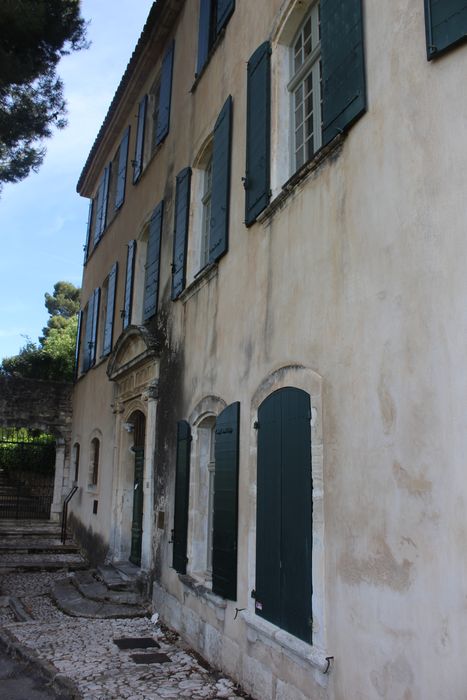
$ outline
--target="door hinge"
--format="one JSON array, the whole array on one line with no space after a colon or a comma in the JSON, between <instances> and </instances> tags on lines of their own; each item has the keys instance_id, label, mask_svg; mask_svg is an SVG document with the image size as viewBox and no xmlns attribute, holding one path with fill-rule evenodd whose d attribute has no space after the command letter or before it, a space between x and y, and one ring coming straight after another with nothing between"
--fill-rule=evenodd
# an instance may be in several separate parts
<instances>
[{"instance_id":1,"label":"door hinge","mask_svg":"<svg viewBox=\"0 0 467 700\"><path fill-rule=\"evenodd\" d=\"M253 427L255 430L259 430L260 426L260 425L259 421L255 421L253 425Z\"/></svg>"},{"instance_id":2,"label":"door hinge","mask_svg":"<svg viewBox=\"0 0 467 700\"><path fill-rule=\"evenodd\" d=\"M256 599L256 590L254 589L252 589L251 594L251 598Z\"/></svg>"}]
</instances>

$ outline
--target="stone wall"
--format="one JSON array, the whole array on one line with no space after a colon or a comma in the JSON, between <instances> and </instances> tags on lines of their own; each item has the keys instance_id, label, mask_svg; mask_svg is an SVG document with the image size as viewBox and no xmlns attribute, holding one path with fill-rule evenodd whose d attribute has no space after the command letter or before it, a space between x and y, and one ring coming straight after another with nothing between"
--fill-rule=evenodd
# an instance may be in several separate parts
<instances>
[{"instance_id":1,"label":"stone wall","mask_svg":"<svg viewBox=\"0 0 467 700\"><path fill-rule=\"evenodd\" d=\"M0 427L24 427L43 430L52 434L59 438L66 438L69 434L72 416L72 406L71 402L72 384L68 383L0 376Z\"/></svg>"}]
</instances>

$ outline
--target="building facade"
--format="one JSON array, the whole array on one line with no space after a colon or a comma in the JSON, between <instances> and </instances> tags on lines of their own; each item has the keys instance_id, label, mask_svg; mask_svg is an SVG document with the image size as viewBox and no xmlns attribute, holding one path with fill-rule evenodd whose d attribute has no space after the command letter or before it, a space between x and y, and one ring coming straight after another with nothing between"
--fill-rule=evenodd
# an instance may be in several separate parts
<instances>
[{"instance_id":1,"label":"building facade","mask_svg":"<svg viewBox=\"0 0 467 700\"><path fill-rule=\"evenodd\" d=\"M467 99L461 86L467 67L467 2L347 0L158 0L154 5L79 180L78 191L91 202L85 254L73 413L74 468L79 490L70 505L75 531L95 559L130 560L147 575L155 610L209 661L238 680L255 698L277 700L424 700L465 698L467 679L462 651L467 638L465 524L465 357L467 283L463 263L467 251L465 199L459 179L467 167L466 126Z\"/></svg>"}]
</instances>

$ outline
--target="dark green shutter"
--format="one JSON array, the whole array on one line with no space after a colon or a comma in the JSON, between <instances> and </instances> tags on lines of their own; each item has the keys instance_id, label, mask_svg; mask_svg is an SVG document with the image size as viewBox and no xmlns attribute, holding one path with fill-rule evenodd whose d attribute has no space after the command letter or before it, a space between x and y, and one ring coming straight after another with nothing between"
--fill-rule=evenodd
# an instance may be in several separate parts
<instances>
[{"instance_id":1,"label":"dark green shutter","mask_svg":"<svg viewBox=\"0 0 467 700\"><path fill-rule=\"evenodd\" d=\"M232 97L229 96L220 113L214 128L212 174L211 218L210 223L210 235L209 262L213 262L219 259L228 249L228 235L229 213L230 187L231 152L232 110Z\"/></svg>"},{"instance_id":2,"label":"dark green shutter","mask_svg":"<svg viewBox=\"0 0 467 700\"><path fill-rule=\"evenodd\" d=\"M226 25L228 21L233 13L235 9L235 0L216 0L217 5L216 18L216 30L218 34Z\"/></svg>"},{"instance_id":3,"label":"dark green shutter","mask_svg":"<svg viewBox=\"0 0 467 700\"><path fill-rule=\"evenodd\" d=\"M92 333L93 327L94 291L89 298L86 310L85 333L84 337L83 358L82 370L85 372L91 367L92 347Z\"/></svg>"},{"instance_id":4,"label":"dark green shutter","mask_svg":"<svg viewBox=\"0 0 467 700\"><path fill-rule=\"evenodd\" d=\"M465 39L467 35L467 4L466 0L425 0L425 16L427 48L427 54L428 60L430 60L450 47L457 44Z\"/></svg>"},{"instance_id":5,"label":"dark green shutter","mask_svg":"<svg viewBox=\"0 0 467 700\"><path fill-rule=\"evenodd\" d=\"M133 290L133 283L136 249L136 241L134 239L128 243L125 286L124 304L123 317L123 328L124 330L130 325L132 312Z\"/></svg>"},{"instance_id":6,"label":"dark green shutter","mask_svg":"<svg viewBox=\"0 0 467 700\"><path fill-rule=\"evenodd\" d=\"M312 500L310 398L305 391L288 387L271 394L261 405L258 412L257 524L256 541L256 613L302 640L312 643Z\"/></svg>"},{"instance_id":7,"label":"dark green shutter","mask_svg":"<svg viewBox=\"0 0 467 700\"><path fill-rule=\"evenodd\" d=\"M309 395L305 392L294 388L288 388L281 391L282 411L282 481L281 498L282 502L281 583L281 627L303 640L312 643L312 607L312 485L311 462L311 411Z\"/></svg>"},{"instance_id":8,"label":"dark green shutter","mask_svg":"<svg viewBox=\"0 0 467 700\"><path fill-rule=\"evenodd\" d=\"M118 264L116 261L110 271L108 280L107 291L107 296L106 313L104 325L104 334L102 355L106 356L112 351L113 337L114 310L115 308L116 284L117 278Z\"/></svg>"},{"instance_id":9,"label":"dark green shutter","mask_svg":"<svg viewBox=\"0 0 467 700\"><path fill-rule=\"evenodd\" d=\"M200 0L199 5L200 9L198 37L198 49L196 73L199 74L206 63L209 52L211 27L211 4L212 0Z\"/></svg>"},{"instance_id":10,"label":"dark green shutter","mask_svg":"<svg viewBox=\"0 0 467 700\"><path fill-rule=\"evenodd\" d=\"M99 241L101 237L101 226L103 209L104 195L104 188L105 170L100 182L96 197L96 214L94 220L94 232L93 243L95 247Z\"/></svg>"},{"instance_id":11,"label":"dark green shutter","mask_svg":"<svg viewBox=\"0 0 467 700\"><path fill-rule=\"evenodd\" d=\"M245 187L246 193L245 222L247 226L251 225L270 202L270 124L271 98L270 56L271 51L269 42L264 42L254 53L249 60L247 70L247 118Z\"/></svg>"},{"instance_id":12,"label":"dark green shutter","mask_svg":"<svg viewBox=\"0 0 467 700\"><path fill-rule=\"evenodd\" d=\"M174 41L172 41L163 59L159 97L159 103L158 116L155 141L156 145L162 142L169 132L172 85L173 66L174 54Z\"/></svg>"},{"instance_id":13,"label":"dark green shutter","mask_svg":"<svg viewBox=\"0 0 467 700\"><path fill-rule=\"evenodd\" d=\"M156 314L158 303L161 239L164 203L162 200L154 210L149 225L149 231L145 275L144 299L143 304L143 320L144 322Z\"/></svg>"},{"instance_id":14,"label":"dark green shutter","mask_svg":"<svg viewBox=\"0 0 467 700\"><path fill-rule=\"evenodd\" d=\"M89 203L88 217L87 226L86 240L84 248L84 264L86 264L89 253L89 250L91 238L91 234L93 215L94 204L94 200L92 198Z\"/></svg>"},{"instance_id":15,"label":"dark green shutter","mask_svg":"<svg viewBox=\"0 0 467 700\"><path fill-rule=\"evenodd\" d=\"M144 95L139 104L138 111L137 130L135 148L135 152L133 164L133 183L137 182L142 172L143 166L144 145L145 129L146 116L148 96Z\"/></svg>"},{"instance_id":16,"label":"dark green shutter","mask_svg":"<svg viewBox=\"0 0 467 700\"><path fill-rule=\"evenodd\" d=\"M361 0L320 0L323 108L323 145L329 143L336 135L346 130L366 109L365 72L363 38L363 20Z\"/></svg>"},{"instance_id":17,"label":"dark green shutter","mask_svg":"<svg viewBox=\"0 0 467 700\"><path fill-rule=\"evenodd\" d=\"M280 566L281 544L281 408L280 395L276 392L266 399L258 409L257 478L256 549L256 560L255 609L257 614L280 627Z\"/></svg>"},{"instance_id":18,"label":"dark green shutter","mask_svg":"<svg viewBox=\"0 0 467 700\"><path fill-rule=\"evenodd\" d=\"M104 171L103 192L103 200L101 222L101 232L100 237L104 234L105 229L107 225L108 201L109 197L109 190L111 171L111 164L110 162Z\"/></svg>"},{"instance_id":19,"label":"dark green shutter","mask_svg":"<svg viewBox=\"0 0 467 700\"><path fill-rule=\"evenodd\" d=\"M231 600L237 600L237 542L238 520L238 485L239 463L239 418L240 404L235 402L223 410L216 420L215 439L215 466L214 489L213 524L212 577L212 589L214 593Z\"/></svg>"},{"instance_id":20,"label":"dark green shutter","mask_svg":"<svg viewBox=\"0 0 467 700\"><path fill-rule=\"evenodd\" d=\"M109 186L111 167L110 163L104 170L98 189L96 207L96 213L94 229L94 245L97 245L105 230L107 221L107 212L108 204Z\"/></svg>"},{"instance_id":21,"label":"dark green shutter","mask_svg":"<svg viewBox=\"0 0 467 700\"><path fill-rule=\"evenodd\" d=\"M173 568L178 572L182 574L186 574L187 553L188 510L189 504L190 462L191 436L190 425L185 421L179 421L177 425L177 443L175 489L174 523L173 534Z\"/></svg>"},{"instance_id":22,"label":"dark green shutter","mask_svg":"<svg viewBox=\"0 0 467 700\"><path fill-rule=\"evenodd\" d=\"M94 296L92 314L92 327L91 334L90 357L90 366L94 365L96 361L97 351L98 323L99 316L100 294L100 288L95 288L93 296Z\"/></svg>"},{"instance_id":23,"label":"dark green shutter","mask_svg":"<svg viewBox=\"0 0 467 700\"><path fill-rule=\"evenodd\" d=\"M81 333L83 312L81 309L78 313L78 318L76 338L75 349L74 375L75 381L78 375L79 367L80 348L81 340Z\"/></svg>"},{"instance_id":24,"label":"dark green shutter","mask_svg":"<svg viewBox=\"0 0 467 700\"><path fill-rule=\"evenodd\" d=\"M126 174L127 170L128 153L129 141L130 127L128 126L125 132L119 147L118 170L116 186L115 201L114 205L116 210L123 204L125 197Z\"/></svg>"},{"instance_id":25,"label":"dark green shutter","mask_svg":"<svg viewBox=\"0 0 467 700\"><path fill-rule=\"evenodd\" d=\"M175 211L172 274L172 300L176 300L185 287L186 275L186 257L189 219L190 188L191 176L191 168L186 168L177 175L176 182Z\"/></svg>"}]
</instances>

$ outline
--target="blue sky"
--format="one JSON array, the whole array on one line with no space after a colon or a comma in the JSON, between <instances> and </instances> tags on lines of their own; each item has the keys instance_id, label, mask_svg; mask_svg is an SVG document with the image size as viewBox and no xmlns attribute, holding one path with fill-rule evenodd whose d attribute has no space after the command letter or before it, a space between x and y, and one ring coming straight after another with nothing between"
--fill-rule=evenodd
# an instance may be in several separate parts
<instances>
[{"instance_id":1,"label":"blue sky","mask_svg":"<svg viewBox=\"0 0 467 700\"><path fill-rule=\"evenodd\" d=\"M59 280L66 280L81 285L83 251L89 202L76 194L76 182L148 15L153 0L82 0L82 15L89 21L88 38L92 43L91 48L62 58L57 70L65 84L65 95L68 105L68 126L46 142L47 155L38 174L33 174L21 183L4 186L0 202L0 359L17 353L26 342L24 335L36 341L48 319L44 303L44 292L52 292L54 283Z\"/></svg>"}]
</instances>

